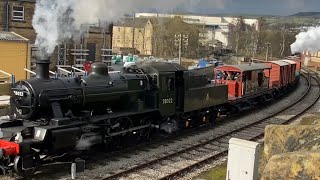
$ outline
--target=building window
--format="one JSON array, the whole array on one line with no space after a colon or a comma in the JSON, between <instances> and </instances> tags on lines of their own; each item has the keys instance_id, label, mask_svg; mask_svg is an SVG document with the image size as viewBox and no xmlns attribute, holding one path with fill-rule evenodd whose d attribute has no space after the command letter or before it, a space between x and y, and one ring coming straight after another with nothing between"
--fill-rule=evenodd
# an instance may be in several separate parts
<instances>
[{"instance_id":1,"label":"building window","mask_svg":"<svg viewBox=\"0 0 320 180\"><path fill-rule=\"evenodd\" d=\"M12 17L13 20L22 21L24 20L24 7L22 6L13 6Z\"/></svg>"},{"instance_id":2,"label":"building window","mask_svg":"<svg viewBox=\"0 0 320 180\"><path fill-rule=\"evenodd\" d=\"M118 32L120 32L121 28L118 28Z\"/></svg>"}]
</instances>

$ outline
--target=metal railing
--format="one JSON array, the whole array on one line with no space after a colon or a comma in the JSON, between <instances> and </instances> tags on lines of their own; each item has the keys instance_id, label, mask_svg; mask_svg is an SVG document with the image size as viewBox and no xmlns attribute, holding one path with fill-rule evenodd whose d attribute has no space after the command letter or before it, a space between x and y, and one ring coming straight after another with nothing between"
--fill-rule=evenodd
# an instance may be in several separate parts
<instances>
[{"instance_id":1,"label":"metal railing","mask_svg":"<svg viewBox=\"0 0 320 180\"><path fill-rule=\"evenodd\" d=\"M25 71L34 75L36 75L36 72L33 71L26 68L24 68ZM50 74L55 76L56 77L57 77L57 73L52 71L49 71Z\"/></svg>"},{"instance_id":2,"label":"metal railing","mask_svg":"<svg viewBox=\"0 0 320 180\"><path fill-rule=\"evenodd\" d=\"M83 76L87 76L88 74L88 72L84 70L78 68L74 66L64 65L57 65L56 68L57 66L57 71L58 77L66 77Z\"/></svg>"}]
</instances>

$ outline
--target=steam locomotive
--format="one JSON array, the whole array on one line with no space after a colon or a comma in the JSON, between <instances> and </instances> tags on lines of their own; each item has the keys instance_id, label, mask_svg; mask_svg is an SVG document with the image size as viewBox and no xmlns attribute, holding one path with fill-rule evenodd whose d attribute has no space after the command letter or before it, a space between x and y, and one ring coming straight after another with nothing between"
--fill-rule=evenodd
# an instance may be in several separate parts
<instances>
[{"instance_id":1,"label":"steam locomotive","mask_svg":"<svg viewBox=\"0 0 320 180\"><path fill-rule=\"evenodd\" d=\"M186 71L182 66L175 64L153 62L140 64L132 72L116 73L108 72L108 66L103 63L93 63L90 75L85 77L49 79L49 61L43 60L37 62L36 71L36 78L25 81L17 82L12 90L11 105L13 116L11 120L1 120L0 125L1 130L0 151L0 167L4 172L11 168L18 174L22 176L30 176L45 161L46 157L51 157L75 150L84 150L96 144L103 144L109 147L116 147L125 136L133 135L139 139L148 139L152 129L161 129L165 131L172 131L177 127L181 128L191 126L192 119L201 116L201 122L212 122L215 118L217 105L227 103L227 85L215 85L208 82L207 76L196 71Z\"/></svg>"},{"instance_id":2,"label":"steam locomotive","mask_svg":"<svg viewBox=\"0 0 320 180\"><path fill-rule=\"evenodd\" d=\"M244 65L237 67L227 67L218 69L225 71L230 70L234 71L238 69L243 76L243 82L229 80L213 81L209 77L215 70L210 67L199 70L187 70L178 64L161 62L143 62L136 65L119 73L109 72L106 64L99 62L92 64L90 76L53 79L49 78L49 61L43 60L37 62L36 71L36 78L25 81L17 82L12 90L11 102L12 116L10 120L0 120L0 168L5 172L12 169L20 176L30 176L47 160L75 150L81 151L96 145L102 145L108 148L115 148L127 137L135 137L135 139L147 140L154 129L170 133L174 130L198 126L202 124L213 124L217 116L225 113L271 94L268 77L260 76L268 69L270 78L270 67L249 65ZM232 88L237 89L236 93Z\"/></svg>"}]
</instances>

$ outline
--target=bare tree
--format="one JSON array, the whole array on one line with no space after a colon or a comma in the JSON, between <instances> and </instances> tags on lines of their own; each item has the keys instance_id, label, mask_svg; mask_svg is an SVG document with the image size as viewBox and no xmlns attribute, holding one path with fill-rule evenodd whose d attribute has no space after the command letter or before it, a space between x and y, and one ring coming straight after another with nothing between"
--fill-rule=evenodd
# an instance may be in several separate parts
<instances>
[{"instance_id":1,"label":"bare tree","mask_svg":"<svg viewBox=\"0 0 320 180\"><path fill-rule=\"evenodd\" d=\"M157 18L154 28L154 54L158 56L166 57L170 57L175 56L175 55L178 51L176 46L175 45L175 35L180 34L184 34L189 36L189 43L187 47L187 49L183 48L183 53L185 57L194 57L197 55L198 41L199 31L198 33L198 28L184 22L183 21L180 17L176 17L172 19L170 18Z\"/></svg>"},{"instance_id":2,"label":"bare tree","mask_svg":"<svg viewBox=\"0 0 320 180\"><path fill-rule=\"evenodd\" d=\"M280 51L280 56L282 57L285 50L286 40L286 36L288 32L287 26L285 25L280 29L281 31L281 37L282 37L281 41L282 39L281 43L280 48L281 46Z\"/></svg>"},{"instance_id":3,"label":"bare tree","mask_svg":"<svg viewBox=\"0 0 320 180\"><path fill-rule=\"evenodd\" d=\"M239 16L241 17L237 18L235 23L230 23L229 26L229 31L228 38L229 36L229 41L232 47L236 54L238 54L243 51L243 50L248 51L246 45L249 44L248 36L250 36L248 30L248 26L245 22L243 18L243 17Z\"/></svg>"}]
</instances>

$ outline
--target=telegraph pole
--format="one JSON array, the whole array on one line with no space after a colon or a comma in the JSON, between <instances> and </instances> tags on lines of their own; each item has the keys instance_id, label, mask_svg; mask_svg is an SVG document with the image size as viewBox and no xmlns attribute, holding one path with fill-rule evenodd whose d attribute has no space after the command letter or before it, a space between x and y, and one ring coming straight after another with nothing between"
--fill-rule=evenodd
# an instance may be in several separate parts
<instances>
[{"instance_id":1,"label":"telegraph pole","mask_svg":"<svg viewBox=\"0 0 320 180\"><path fill-rule=\"evenodd\" d=\"M182 34L178 35L180 36L179 39L179 64L182 65L181 57L182 49Z\"/></svg>"},{"instance_id":2,"label":"telegraph pole","mask_svg":"<svg viewBox=\"0 0 320 180\"><path fill-rule=\"evenodd\" d=\"M175 46L178 46L178 50L179 62L180 66L182 63L181 59L182 47L182 34L181 33L179 34L175 34Z\"/></svg>"},{"instance_id":3,"label":"telegraph pole","mask_svg":"<svg viewBox=\"0 0 320 180\"><path fill-rule=\"evenodd\" d=\"M133 55L135 54L135 43L134 45L135 41L135 13L133 13L132 30L133 29L132 33L133 33L132 37L133 37L132 41L132 45Z\"/></svg>"},{"instance_id":4,"label":"telegraph pole","mask_svg":"<svg viewBox=\"0 0 320 180\"><path fill-rule=\"evenodd\" d=\"M271 61L273 59L273 55L272 44L270 44L270 49L271 57Z\"/></svg>"},{"instance_id":5,"label":"telegraph pole","mask_svg":"<svg viewBox=\"0 0 320 180\"><path fill-rule=\"evenodd\" d=\"M266 61L268 61L269 50L269 46L272 44L269 42L267 42L265 43L267 47L266 56Z\"/></svg>"},{"instance_id":6,"label":"telegraph pole","mask_svg":"<svg viewBox=\"0 0 320 180\"><path fill-rule=\"evenodd\" d=\"M179 64L182 65L182 46L184 46L187 50L187 48L189 41L189 35L184 34L180 33L181 34L176 34L175 37L175 45L178 46L179 52L178 51L179 55Z\"/></svg>"}]
</instances>

